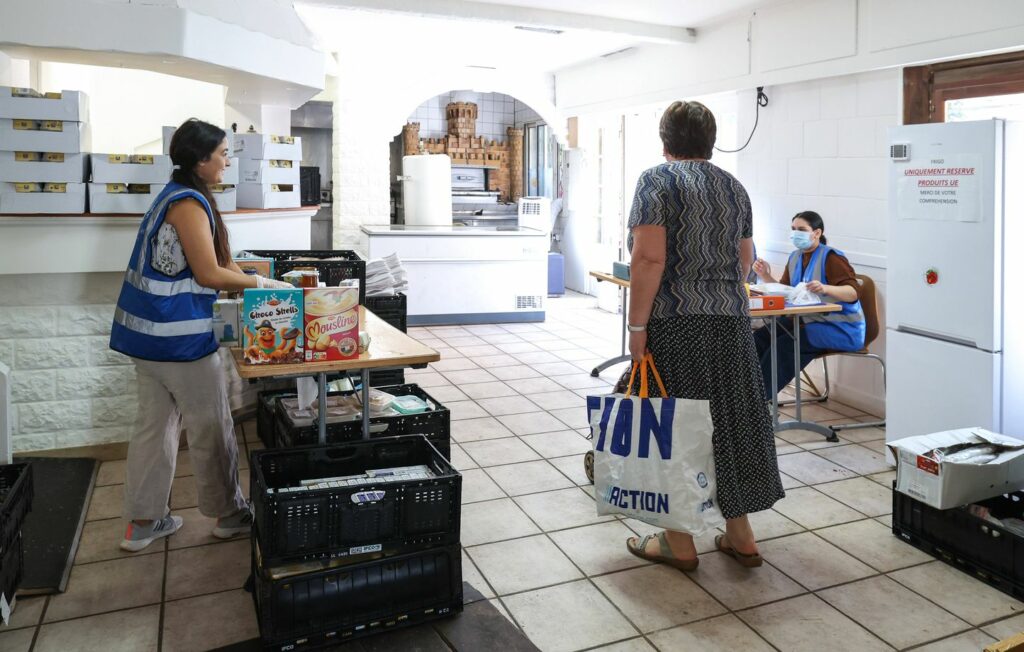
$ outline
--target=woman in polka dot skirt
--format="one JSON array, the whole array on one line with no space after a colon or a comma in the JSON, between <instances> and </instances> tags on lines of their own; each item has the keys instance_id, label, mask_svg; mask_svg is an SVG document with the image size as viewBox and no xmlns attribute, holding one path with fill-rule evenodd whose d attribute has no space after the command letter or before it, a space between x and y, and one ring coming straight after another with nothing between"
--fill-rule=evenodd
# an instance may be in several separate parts
<instances>
[{"instance_id":1,"label":"woman in polka dot skirt","mask_svg":"<svg viewBox=\"0 0 1024 652\"><path fill-rule=\"evenodd\" d=\"M716 137L715 117L705 106L696 102L675 102L665 111L659 126L666 162L640 175L630 217L631 297L628 316L631 354L635 361L650 351L671 397L709 400L714 430L713 445L719 507L726 519L726 534L716 538L716 547L745 566L760 566L762 561L747 514L767 509L784 496L775 453L774 435L751 330L747 297L743 283L754 260L750 201L744 188L732 175L709 162ZM631 554L686 570L697 568L698 560L693 538L686 532L666 531L626 541Z\"/></svg>"}]
</instances>

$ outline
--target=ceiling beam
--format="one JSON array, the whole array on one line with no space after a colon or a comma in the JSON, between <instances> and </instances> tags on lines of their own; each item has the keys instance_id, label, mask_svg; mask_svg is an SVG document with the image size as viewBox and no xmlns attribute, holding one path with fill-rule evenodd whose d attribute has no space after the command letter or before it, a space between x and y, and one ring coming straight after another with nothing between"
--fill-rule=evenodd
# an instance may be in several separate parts
<instances>
[{"instance_id":1,"label":"ceiling beam","mask_svg":"<svg viewBox=\"0 0 1024 652\"><path fill-rule=\"evenodd\" d=\"M420 0L413 2L409 0L295 0L300 4L415 16L427 18L495 22L519 26L550 29L598 32L634 37L640 41L667 44L692 43L696 40L696 31L691 28L669 26L584 14L565 12L504 4L493 4L460 0Z\"/></svg>"}]
</instances>

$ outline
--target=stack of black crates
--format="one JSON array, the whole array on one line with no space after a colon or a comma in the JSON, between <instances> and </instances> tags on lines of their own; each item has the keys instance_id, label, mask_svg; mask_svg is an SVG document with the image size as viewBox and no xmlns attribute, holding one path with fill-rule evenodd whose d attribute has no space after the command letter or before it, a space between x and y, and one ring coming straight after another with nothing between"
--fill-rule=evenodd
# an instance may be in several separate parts
<instances>
[{"instance_id":1,"label":"stack of black crates","mask_svg":"<svg viewBox=\"0 0 1024 652\"><path fill-rule=\"evenodd\" d=\"M367 439L336 445L255 451L251 459L251 491L255 521L252 539L253 593L263 643L268 650L316 649L454 614L462 610L460 528L461 476L424 435ZM372 470L423 466L430 470L425 476L389 480L386 474L368 474ZM373 475L373 480L354 482L343 478L362 474ZM322 481L310 487L309 480Z\"/></svg>"},{"instance_id":2,"label":"stack of black crates","mask_svg":"<svg viewBox=\"0 0 1024 652\"><path fill-rule=\"evenodd\" d=\"M25 518L30 510L33 496L33 484L32 469L30 463L17 463L0 466L0 594L8 604L14 604L14 598L21 581L24 567L22 525Z\"/></svg>"}]
</instances>

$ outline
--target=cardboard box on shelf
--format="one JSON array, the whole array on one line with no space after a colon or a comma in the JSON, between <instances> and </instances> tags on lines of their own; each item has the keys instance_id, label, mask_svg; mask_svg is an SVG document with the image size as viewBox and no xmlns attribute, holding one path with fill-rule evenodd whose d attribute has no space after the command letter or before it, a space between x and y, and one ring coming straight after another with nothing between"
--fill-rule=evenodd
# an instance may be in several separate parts
<instances>
[{"instance_id":1,"label":"cardboard box on shelf","mask_svg":"<svg viewBox=\"0 0 1024 652\"><path fill-rule=\"evenodd\" d=\"M29 181L38 182L83 183L87 178L87 155L81 153L76 154L30 152L0 151L0 181L13 182Z\"/></svg>"},{"instance_id":2,"label":"cardboard box on shelf","mask_svg":"<svg viewBox=\"0 0 1024 652\"><path fill-rule=\"evenodd\" d=\"M241 323L240 319L243 308L243 299L217 299L213 307L213 326L215 336L220 346L236 347L241 345L242 340Z\"/></svg>"},{"instance_id":3,"label":"cardboard box on shelf","mask_svg":"<svg viewBox=\"0 0 1024 652\"><path fill-rule=\"evenodd\" d=\"M0 118L19 118L41 120L62 120L80 122L88 122L88 96L82 91L65 91L42 94L29 89L0 86Z\"/></svg>"},{"instance_id":4,"label":"cardboard box on shelf","mask_svg":"<svg viewBox=\"0 0 1024 652\"><path fill-rule=\"evenodd\" d=\"M359 356L359 313L358 309L359 289L357 285L352 286L304 289L304 311L305 361L321 361L350 359Z\"/></svg>"},{"instance_id":5,"label":"cardboard box on shelf","mask_svg":"<svg viewBox=\"0 0 1024 652\"><path fill-rule=\"evenodd\" d=\"M7 151L67 153L76 153L87 152L90 148L90 135L86 124L81 122L55 121L42 121L27 119L0 118L0 150Z\"/></svg>"},{"instance_id":6,"label":"cardboard box on shelf","mask_svg":"<svg viewBox=\"0 0 1024 652\"><path fill-rule=\"evenodd\" d=\"M27 184L41 189L39 191L25 192L17 192L17 183L0 183L0 214L80 214L86 211L86 183L63 183Z\"/></svg>"},{"instance_id":7,"label":"cardboard box on shelf","mask_svg":"<svg viewBox=\"0 0 1024 652\"><path fill-rule=\"evenodd\" d=\"M267 184L241 183L236 187L237 193L237 204L239 208L267 209L272 208L300 208L299 184Z\"/></svg>"},{"instance_id":8,"label":"cardboard box on shelf","mask_svg":"<svg viewBox=\"0 0 1024 652\"><path fill-rule=\"evenodd\" d=\"M230 185L222 184L221 185L211 186L211 192L217 204L218 209L221 213L237 211L237 192L235 187Z\"/></svg>"},{"instance_id":9,"label":"cardboard box on shelf","mask_svg":"<svg viewBox=\"0 0 1024 652\"><path fill-rule=\"evenodd\" d=\"M107 183L89 183L89 213L102 214L108 213L117 214L143 214L147 212L155 199L162 191L166 184L137 184Z\"/></svg>"},{"instance_id":10,"label":"cardboard box on shelf","mask_svg":"<svg viewBox=\"0 0 1024 652\"><path fill-rule=\"evenodd\" d=\"M162 155L136 155L92 153L90 157L91 165L91 182L99 183L165 184L169 182L172 169L170 157Z\"/></svg>"},{"instance_id":11,"label":"cardboard box on shelf","mask_svg":"<svg viewBox=\"0 0 1024 652\"><path fill-rule=\"evenodd\" d=\"M966 428L901 439L887 443L897 462L897 490L937 509L948 509L1024 489L1024 441L990 432L981 428ZM953 461L943 457L958 450L960 446L991 447L996 457L986 463ZM946 453L941 456L932 453L938 449Z\"/></svg>"},{"instance_id":12,"label":"cardboard box on shelf","mask_svg":"<svg viewBox=\"0 0 1024 652\"><path fill-rule=\"evenodd\" d=\"M234 134L233 148L235 156L245 159L262 159L267 160L272 159L298 161L302 160L301 137L266 135L268 134L246 134Z\"/></svg>"},{"instance_id":13,"label":"cardboard box on shelf","mask_svg":"<svg viewBox=\"0 0 1024 652\"><path fill-rule=\"evenodd\" d=\"M274 278L274 259L270 258L261 258L257 257L247 258L235 257L233 260L244 273L249 273L269 278Z\"/></svg>"},{"instance_id":14,"label":"cardboard box on shelf","mask_svg":"<svg viewBox=\"0 0 1024 652\"><path fill-rule=\"evenodd\" d=\"M238 171L241 182L246 183L269 184L286 184L298 186L300 182L300 162L287 160L240 159Z\"/></svg>"},{"instance_id":15,"label":"cardboard box on shelf","mask_svg":"<svg viewBox=\"0 0 1024 652\"><path fill-rule=\"evenodd\" d=\"M244 294L243 312L240 320L244 337L243 352L245 361L250 364L269 364L298 363L303 361L303 291L299 289L245 289Z\"/></svg>"},{"instance_id":16,"label":"cardboard box on shelf","mask_svg":"<svg viewBox=\"0 0 1024 652\"><path fill-rule=\"evenodd\" d=\"M240 159L236 157L231 157L229 160L229 164L225 171L221 184L236 186L240 180Z\"/></svg>"}]
</instances>

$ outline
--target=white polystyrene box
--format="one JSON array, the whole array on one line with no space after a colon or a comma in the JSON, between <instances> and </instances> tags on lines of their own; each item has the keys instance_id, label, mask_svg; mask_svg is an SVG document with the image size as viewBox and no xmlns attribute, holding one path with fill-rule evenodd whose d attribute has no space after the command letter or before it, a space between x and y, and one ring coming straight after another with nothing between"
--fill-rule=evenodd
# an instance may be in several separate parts
<instances>
[{"instance_id":1,"label":"white polystyrene box","mask_svg":"<svg viewBox=\"0 0 1024 652\"><path fill-rule=\"evenodd\" d=\"M231 187L218 192L216 191L212 192L220 212L232 212L237 210L237 188Z\"/></svg>"},{"instance_id":2,"label":"white polystyrene box","mask_svg":"<svg viewBox=\"0 0 1024 652\"><path fill-rule=\"evenodd\" d=\"M9 182L48 182L81 183L86 181L88 159L86 154L63 154L63 161L56 162L38 161L17 161L14 151L0 151L0 181Z\"/></svg>"},{"instance_id":3,"label":"white polystyrene box","mask_svg":"<svg viewBox=\"0 0 1024 652\"><path fill-rule=\"evenodd\" d=\"M60 120L78 122L88 122L88 96L82 91L62 91L59 98L52 98L14 97L11 87L0 86L0 118L17 118L41 120Z\"/></svg>"},{"instance_id":4,"label":"white polystyrene box","mask_svg":"<svg viewBox=\"0 0 1024 652\"><path fill-rule=\"evenodd\" d=\"M229 165L225 170L221 183L225 185L237 185L240 180L240 159L236 157L229 158Z\"/></svg>"},{"instance_id":5,"label":"white polystyrene box","mask_svg":"<svg viewBox=\"0 0 1024 652\"><path fill-rule=\"evenodd\" d=\"M296 161L302 161L301 137L285 137L262 134L247 134L235 134L233 146L235 156L245 159L274 159Z\"/></svg>"},{"instance_id":6,"label":"white polystyrene box","mask_svg":"<svg viewBox=\"0 0 1024 652\"><path fill-rule=\"evenodd\" d=\"M78 153L87 152L90 148L90 132L85 123L79 122L63 122L63 131L25 130L17 130L13 128L13 120L9 118L0 118L0 150L8 151L71 153Z\"/></svg>"},{"instance_id":7,"label":"white polystyrene box","mask_svg":"<svg viewBox=\"0 0 1024 652\"><path fill-rule=\"evenodd\" d=\"M112 155L95 153L90 155L91 163L91 182L96 183L130 183L153 184L166 184L170 179L172 166L170 157L163 155L154 155L152 163L113 162Z\"/></svg>"},{"instance_id":8,"label":"white polystyrene box","mask_svg":"<svg viewBox=\"0 0 1024 652\"><path fill-rule=\"evenodd\" d=\"M258 159L239 159L238 175L241 183L282 184L300 185L300 167L298 162L286 161L277 161ZM282 163L291 167L281 167Z\"/></svg>"},{"instance_id":9,"label":"white polystyrene box","mask_svg":"<svg viewBox=\"0 0 1024 652\"><path fill-rule=\"evenodd\" d=\"M290 185L242 183L236 187L238 208L253 208L257 209L276 208L300 208L300 196L298 184Z\"/></svg>"},{"instance_id":10,"label":"white polystyrene box","mask_svg":"<svg viewBox=\"0 0 1024 652\"><path fill-rule=\"evenodd\" d=\"M19 193L15 191L13 183L0 183L0 214L80 214L85 212L86 204L86 183L67 183L65 193Z\"/></svg>"},{"instance_id":11,"label":"white polystyrene box","mask_svg":"<svg viewBox=\"0 0 1024 652\"><path fill-rule=\"evenodd\" d=\"M143 214L147 212L155 199L163 190L165 184L150 184L149 193L113 193L107 192L107 183L89 183L89 213L102 214L108 213L115 214Z\"/></svg>"}]
</instances>

